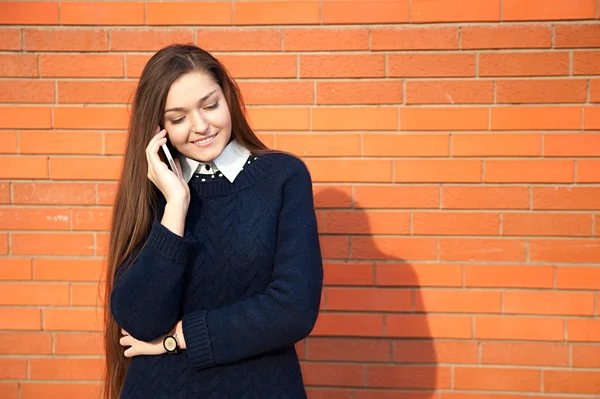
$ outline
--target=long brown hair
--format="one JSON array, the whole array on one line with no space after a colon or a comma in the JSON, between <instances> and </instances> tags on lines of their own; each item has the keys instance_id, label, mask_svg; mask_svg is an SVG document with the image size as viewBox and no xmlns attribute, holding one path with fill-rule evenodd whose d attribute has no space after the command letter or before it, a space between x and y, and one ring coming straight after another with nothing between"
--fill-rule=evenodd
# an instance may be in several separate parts
<instances>
[{"instance_id":1,"label":"long brown hair","mask_svg":"<svg viewBox=\"0 0 600 399\"><path fill-rule=\"evenodd\" d=\"M104 399L116 399L120 397L130 359L123 356L124 349L119 343L121 332L110 311L110 295L113 289L116 271L125 261L134 257L134 251L143 244L148 237L153 220L157 217L157 205L161 194L147 177L148 168L145 149L153 136L157 125L161 124L167 95L172 83L185 74L191 72L201 72L209 74L221 87L230 110L232 125L232 137L255 154L270 152L253 131L247 122L245 109L239 88L224 66L207 51L192 45L172 45L162 49L152 56L144 68L138 84L133 102L123 166L114 204L106 271L106 285L104 314L105 324L105 342L106 366L104 378Z\"/></svg>"}]
</instances>

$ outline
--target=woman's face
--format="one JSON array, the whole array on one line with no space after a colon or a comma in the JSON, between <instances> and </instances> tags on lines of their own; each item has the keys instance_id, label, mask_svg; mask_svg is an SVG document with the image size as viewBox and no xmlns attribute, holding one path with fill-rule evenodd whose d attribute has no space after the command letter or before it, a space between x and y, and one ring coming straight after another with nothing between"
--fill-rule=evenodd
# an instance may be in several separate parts
<instances>
[{"instance_id":1,"label":"woman's face","mask_svg":"<svg viewBox=\"0 0 600 399\"><path fill-rule=\"evenodd\" d=\"M189 158L204 162L210 162L219 156L230 140L232 124L229 109L221 88L209 74L198 72L190 72L177 79L170 87L166 101L164 117L164 126L168 134L168 138L177 151Z\"/></svg>"}]
</instances>

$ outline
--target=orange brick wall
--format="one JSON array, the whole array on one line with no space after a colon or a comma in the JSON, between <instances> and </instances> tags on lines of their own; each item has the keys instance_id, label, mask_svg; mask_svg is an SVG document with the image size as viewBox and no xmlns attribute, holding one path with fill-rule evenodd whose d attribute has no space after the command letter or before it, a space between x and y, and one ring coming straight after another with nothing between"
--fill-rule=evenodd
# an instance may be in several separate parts
<instances>
[{"instance_id":1,"label":"orange brick wall","mask_svg":"<svg viewBox=\"0 0 600 399\"><path fill-rule=\"evenodd\" d=\"M297 345L311 399L478 399L591 398L600 395L600 155L600 29L598 0L319 0L315 1L127 2L0 2L0 300L0 399L94 398L98 393L102 366L101 299L98 292L115 184L120 168L129 101L142 68L153 51L172 42L194 42L214 52L240 82L253 125L269 146L302 155L312 171L325 261L325 283L321 315L311 337Z\"/></svg>"}]
</instances>

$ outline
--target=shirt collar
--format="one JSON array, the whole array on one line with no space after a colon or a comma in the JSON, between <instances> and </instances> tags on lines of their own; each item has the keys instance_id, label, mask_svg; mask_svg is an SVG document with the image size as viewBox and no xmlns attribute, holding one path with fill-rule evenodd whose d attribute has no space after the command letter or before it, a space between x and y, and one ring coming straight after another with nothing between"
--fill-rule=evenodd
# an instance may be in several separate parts
<instances>
[{"instance_id":1,"label":"shirt collar","mask_svg":"<svg viewBox=\"0 0 600 399\"><path fill-rule=\"evenodd\" d=\"M250 151L240 144L235 139L229 143L218 157L211 162L207 163L200 162L178 153L183 175L183 177L187 183L190 180L198 168L207 164L211 165L217 169L232 183L242 170L248 158L251 154Z\"/></svg>"}]
</instances>

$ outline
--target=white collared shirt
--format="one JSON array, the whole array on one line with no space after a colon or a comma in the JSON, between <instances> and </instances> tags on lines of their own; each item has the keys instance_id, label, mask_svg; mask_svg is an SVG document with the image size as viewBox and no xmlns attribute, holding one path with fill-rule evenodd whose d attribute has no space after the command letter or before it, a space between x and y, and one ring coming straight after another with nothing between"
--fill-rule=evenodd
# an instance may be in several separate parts
<instances>
[{"instance_id":1,"label":"white collared shirt","mask_svg":"<svg viewBox=\"0 0 600 399\"><path fill-rule=\"evenodd\" d=\"M186 182L189 182L194 174L210 174L222 173L232 184L245 165L248 158L252 153L240 144L235 139L229 143L218 157L214 160L208 163L200 162L178 153L183 175Z\"/></svg>"}]
</instances>

